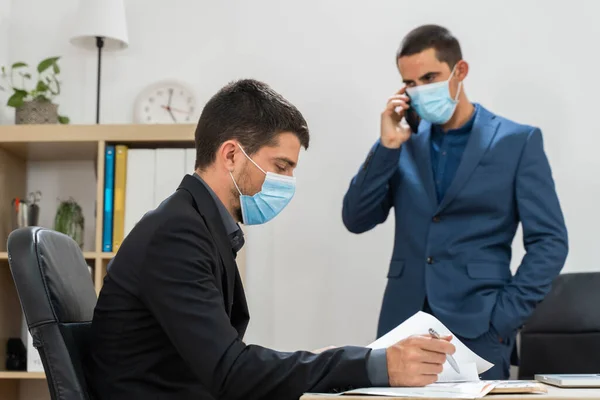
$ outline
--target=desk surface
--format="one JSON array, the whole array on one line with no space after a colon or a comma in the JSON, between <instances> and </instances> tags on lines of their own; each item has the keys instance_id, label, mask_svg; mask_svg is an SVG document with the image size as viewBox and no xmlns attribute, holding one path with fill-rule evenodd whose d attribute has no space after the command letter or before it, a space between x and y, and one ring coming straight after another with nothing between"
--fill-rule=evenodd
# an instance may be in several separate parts
<instances>
[{"instance_id":1,"label":"desk surface","mask_svg":"<svg viewBox=\"0 0 600 400\"><path fill-rule=\"evenodd\" d=\"M482 399L497 400L518 400L522 399L531 400L563 400L567 399L572 400L590 400L588 399L600 400L600 388L580 389L566 389L545 385L548 390L548 394L489 394ZM438 398L418 398L396 397L351 396L347 395L339 396L334 395L330 396L326 395L303 395L300 400L323 400L336 398L342 400L372 400L376 399L389 400L445 400Z\"/></svg>"}]
</instances>

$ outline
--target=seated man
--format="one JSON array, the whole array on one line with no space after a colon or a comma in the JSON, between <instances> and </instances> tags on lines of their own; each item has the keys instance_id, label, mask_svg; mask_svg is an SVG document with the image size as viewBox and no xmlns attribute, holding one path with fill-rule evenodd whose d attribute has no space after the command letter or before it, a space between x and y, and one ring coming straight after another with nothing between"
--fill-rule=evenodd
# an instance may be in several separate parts
<instances>
[{"instance_id":1,"label":"seated man","mask_svg":"<svg viewBox=\"0 0 600 400\"><path fill-rule=\"evenodd\" d=\"M294 171L301 147L308 148L309 134L304 117L293 105L265 84L249 79L228 84L208 102L201 115L195 135L197 153L195 174L185 176L178 189L155 210L146 214L126 238L112 262L99 297L92 324L92 349L86 361L86 375L98 400L143 399L297 399L305 392L341 391L354 387L400 385L419 386L435 382L447 355L456 351L448 338L440 340L425 336L412 337L383 350L354 347L333 348L320 352L280 352L244 343L242 339L249 320L247 305L235 258L244 241L238 222L250 225L265 223L277 215L291 200L295 191Z\"/></svg>"}]
</instances>

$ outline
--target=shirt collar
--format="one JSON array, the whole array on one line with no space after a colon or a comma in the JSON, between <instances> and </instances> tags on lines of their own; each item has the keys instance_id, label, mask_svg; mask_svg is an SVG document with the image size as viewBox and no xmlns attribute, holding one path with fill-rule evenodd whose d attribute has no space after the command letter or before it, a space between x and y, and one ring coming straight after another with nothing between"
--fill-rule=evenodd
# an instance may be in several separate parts
<instances>
[{"instance_id":1,"label":"shirt collar","mask_svg":"<svg viewBox=\"0 0 600 400\"><path fill-rule=\"evenodd\" d=\"M479 104L474 104L474 111L472 115L468 121L460 127L455 129L451 129L446 132L444 132L448 135L452 135L470 133L473 127L475 119L477 115L479 108ZM443 133L442 127L438 125L433 125L434 132L439 133Z\"/></svg>"}]
</instances>

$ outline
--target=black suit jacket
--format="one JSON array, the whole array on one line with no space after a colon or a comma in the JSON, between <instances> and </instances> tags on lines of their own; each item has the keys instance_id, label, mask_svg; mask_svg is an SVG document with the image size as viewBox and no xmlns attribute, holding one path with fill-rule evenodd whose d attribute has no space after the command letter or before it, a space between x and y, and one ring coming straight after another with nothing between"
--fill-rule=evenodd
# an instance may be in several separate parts
<instances>
[{"instance_id":1,"label":"black suit jacket","mask_svg":"<svg viewBox=\"0 0 600 400\"><path fill-rule=\"evenodd\" d=\"M167 199L155 210L146 214L125 239L111 264L99 296L92 325L92 348L86 363L86 374L99 400L139 399L297 399L305 392L342 390L369 385L366 364L370 349L356 347L343 347L316 355L309 352L279 352L256 345L247 345L242 340L249 318L243 287L229 240L215 202L205 187L194 177L187 175L175 193Z\"/></svg>"}]
</instances>

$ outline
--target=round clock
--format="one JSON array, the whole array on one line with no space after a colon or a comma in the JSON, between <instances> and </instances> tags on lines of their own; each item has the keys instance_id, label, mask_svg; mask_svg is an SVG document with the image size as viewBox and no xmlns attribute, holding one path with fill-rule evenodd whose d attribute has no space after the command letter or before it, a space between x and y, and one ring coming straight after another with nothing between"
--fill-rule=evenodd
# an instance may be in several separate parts
<instances>
[{"instance_id":1,"label":"round clock","mask_svg":"<svg viewBox=\"0 0 600 400\"><path fill-rule=\"evenodd\" d=\"M196 98L191 88L182 83L174 81L162 81L149 86L140 93L136 100L134 111L134 118L137 123L148 124L163 124L190 123L195 122L196 116Z\"/></svg>"}]
</instances>

